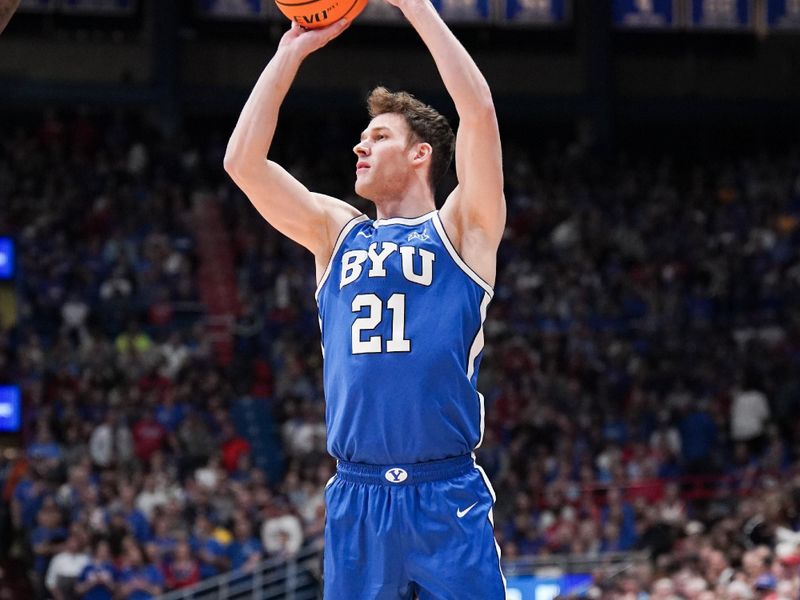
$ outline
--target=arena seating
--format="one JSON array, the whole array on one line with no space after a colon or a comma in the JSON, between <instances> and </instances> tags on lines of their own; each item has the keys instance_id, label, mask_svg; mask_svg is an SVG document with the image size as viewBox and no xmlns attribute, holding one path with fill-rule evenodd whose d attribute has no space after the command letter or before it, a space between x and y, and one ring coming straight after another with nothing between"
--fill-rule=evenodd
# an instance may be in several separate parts
<instances>
[{"instance_id":1,"label":"arena seating","mask_svg":"<svg viewBox=\"0 0 800 600\"><path fill-rule=\"evenodd\" d=\"M335 467L326 452L313 262L307 251L283 239L262 221L223 173L219 136L181 146L166 142L142 123L103 114L87 119L51 113L37 123L0 131L1 234L14 235L19 247L18 324L0 334L0 380L22 386L26 414L21 457L0 456L4 514L1 552L25 563L39 598L58 585L82 597L150 597L232 569L253 570L264 558L289 557L321 547L324 522L323 487ZM486 325L487 345L480 382L487 401L486 436L478 457L497 489L496 534L505 558L632 551L650 552L651 563L586 591L622 598L797 598L800 584L800 382L797 365L800 354L800 155L796 152L713 152L702 163L666 155L601 155L579 145L552 143L544 153L512 141L506 151L508 231L499 256L498 282ZM321 190L350 199L351 169L319 164L312 148L296 154L286 141L287 166ZM344 166L351 142L341 139ZM333 128L324 139L337 140L342 130Z\"/></svg>"}]
</instances>

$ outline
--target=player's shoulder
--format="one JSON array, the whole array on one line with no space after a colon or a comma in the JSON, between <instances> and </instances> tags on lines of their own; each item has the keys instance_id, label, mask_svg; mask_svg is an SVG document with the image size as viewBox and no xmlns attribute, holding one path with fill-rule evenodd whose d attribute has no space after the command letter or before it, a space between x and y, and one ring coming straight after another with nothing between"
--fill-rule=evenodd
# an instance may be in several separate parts
<instances>
[{"instance_id":1,"label":"player's shoulder","mask_svg":"<svg viewBox=\"0 0 800 600\"><path fill-rule=\"evenodd\" d=\"M326 243L323 254L330 255L336 244L340 239L343 232L352 222L360 220L360 216L366 218L366 216L354 206L338 198L324 194L312 192L314 199L322 209L325 216L324 226Z\"/></svg>"},{"instance_id":2,"label":"player's shoulder","mask_svg":"<svg viewBox=\"0 0 800 600\"><path fill-rule=\"evenodd\" d=\"M340 224L340 227L353 218L363 213L351 204L341 199L329 195L316 192L311 192L312 196L315 200L323 209L329 222L333 224Z\"/></svg>"}]
</instances>

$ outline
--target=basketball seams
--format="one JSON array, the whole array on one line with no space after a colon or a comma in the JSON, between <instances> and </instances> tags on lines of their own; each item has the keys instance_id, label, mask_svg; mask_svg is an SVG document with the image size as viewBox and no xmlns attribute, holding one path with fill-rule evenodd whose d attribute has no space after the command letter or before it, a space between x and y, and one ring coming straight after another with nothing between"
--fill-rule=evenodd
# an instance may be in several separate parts
<instances>
[{"instance_id":1,"label":"basketball seams","mask_svg":"<svg viewBox=\"0 0 800 600\"><path fill-rule=\"evenodd\" d=\"M301 21L303 17L308 16L303 14L292 14L296 11L291 10L292 15L287 10L301 7L321 4L324 0L304 0L300 2L287 2L280 0L274 0L280 11L291 20L297 22L303 27L311 26L312 22L304 25ZM320 27L331 24L349 15L355 9L357 9L353 18L359 14L367 4L367 0L353 0L344 12L335 17L332 17L321 22L316 22L312 28Z\"/></svg>"},{"instance_id":2,"label":"basketball seams","mask_svg":"<svg viewBox=\"0 0 800 600\"><path fill-rule=\"evenodd\" d=\"M277 5L289 7L296 7L320 3L322 0L306 0L302 2L293 3L289 2L283 2L279 0L274 0Z\"/></svg>"}]
</instances>

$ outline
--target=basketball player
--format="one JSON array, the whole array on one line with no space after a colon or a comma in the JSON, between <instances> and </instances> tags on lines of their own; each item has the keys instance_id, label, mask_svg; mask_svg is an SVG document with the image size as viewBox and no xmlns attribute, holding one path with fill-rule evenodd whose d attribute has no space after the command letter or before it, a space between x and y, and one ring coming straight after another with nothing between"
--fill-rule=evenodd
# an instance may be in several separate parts
<instances>
[{"instance_id":1,"label":"basketball player","mask_svg":"<svg viewBox=\"0 0 800 600\"><path fill-rule=\"evenodd\" d=\"M504 229L505 215L500 138L488 84L471 58L427 0L388 0L402 11L430 51L460 117L457 138L442 115L407 94L375 88L368 99L371 120L355 146L355 192L375 204L378 218L374 221L339 199L312 192L267 157L281 104L304 58L341 33L348 25L342 21L325 29L306 31L295 25L286 32L244 106L226 151L225 168L268 222L314 254L318 281L317 297L323 346L328 450L337 459L337 471L326 488L327 518L325 539L324 586L326 600L399 600L418 596L420 600L505 600L505 586L492 524L493 489L471 453L481 444L485 405L475 386L483 345L482 327L495 278L496 252ZM439 212L434 207L434 188L448 168L455 150L458 184Z\"/></svg>"}]
</instances>

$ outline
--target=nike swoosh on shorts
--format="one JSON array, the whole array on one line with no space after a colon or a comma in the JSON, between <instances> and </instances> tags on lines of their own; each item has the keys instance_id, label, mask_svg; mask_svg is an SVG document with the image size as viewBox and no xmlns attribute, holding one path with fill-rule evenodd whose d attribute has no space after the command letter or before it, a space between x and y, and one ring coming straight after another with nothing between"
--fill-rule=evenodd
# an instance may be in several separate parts
<instances>
[{"instance_id":1,"label":"nike swoosh on shorts","mask_svg":"<svg viewBox=\"0 0 800 600\"><path fill-rule=\"evenodd\" d=\"M463 510L459 509L457 511L457 516L459 519L462 518L474 508L478 503L477 500L475 503Z\"/></svg>"}]
</instances>

